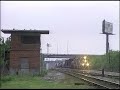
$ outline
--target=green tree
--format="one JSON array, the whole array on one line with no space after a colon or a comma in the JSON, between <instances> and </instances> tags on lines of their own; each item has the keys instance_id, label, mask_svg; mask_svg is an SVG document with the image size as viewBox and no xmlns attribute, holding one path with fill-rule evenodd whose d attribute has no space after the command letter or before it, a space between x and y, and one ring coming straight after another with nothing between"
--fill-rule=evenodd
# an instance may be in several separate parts
<instances>
[{"instance_id":1,"label":"green tree","mask_svg":"<svg viewBox=\"0 0 120 90\"><path fill-rule=\"evenodd\" d=\"M95 69L98 70L104 68L105 68L106 71L112 71L119 72L120 66L119 68L120 63L119 58L120 60L120 51L116 51L110 50L108 54L106 56L106 54L98 56L91 56L90 59L91 69Z\"/></svg>"},{"instance_id":2,"label":"green tree","mask_svg":"<svg viewBox=\"0 0 120 90\"><path fill-rule=\"evenodd\" d=\"M1 68L2 68L8 64L8 60L4 60L6 59L5 56L5 51L9 51L10 47L11 38L10 37L8 38L7 39L4 43L4 39L3 39L1 44L0 45L0 73L2 71Z\"/></svg>"}]
</instances>

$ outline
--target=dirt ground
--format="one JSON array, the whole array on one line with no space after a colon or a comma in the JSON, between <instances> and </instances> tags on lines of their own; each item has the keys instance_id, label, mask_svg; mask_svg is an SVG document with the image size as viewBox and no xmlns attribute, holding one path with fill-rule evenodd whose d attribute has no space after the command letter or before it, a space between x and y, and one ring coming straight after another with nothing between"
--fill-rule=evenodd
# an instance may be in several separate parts
<instances>
[{"instance_id":1,"label":"dirt ground","mask_svg":"<svg viewBox=\"0 0 120 90\"><path fill-rule=\"evenodd\" d=\"M52 70L51 70L47 72L49 73L42 78L50 82L55 82L61 84L73 86L74 88L87 89L96 89L96 87L88 84L82 80L81 80L77 78L75 78L73 77L60 72Z\"/></svg>"},{"instance_id":2,"label":"dirt ground","mask_svg":"<svg viewBox=\"0 0 120 90\"><path fill-rule=\"evenodd\" d=\"M52 70L51 70L47 72L49 73L43 77L45 80L52 81L58 81L56 82L62 81L60 80L65 78L65 75L62 73Z\"/></svg>"}]
</instances>

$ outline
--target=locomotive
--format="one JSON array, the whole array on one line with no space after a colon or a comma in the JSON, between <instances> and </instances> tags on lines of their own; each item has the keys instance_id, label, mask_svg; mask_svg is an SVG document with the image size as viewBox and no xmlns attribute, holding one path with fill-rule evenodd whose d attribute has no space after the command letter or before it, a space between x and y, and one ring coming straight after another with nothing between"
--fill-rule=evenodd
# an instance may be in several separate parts
<instances>
[{"instance_id":1,"label":"locomotive","mask_svg":"<svg viewBox=\"0 0 120 90\"><path fill-rule=\"evenodd\" d=\"M89 63L87 59L87 56L83 56L85 57L80 58L82 57L69 58L71 59L66 60L64 64L64 68L78 69L87 69L89 67Z\"/></svg>"}]
</instances>

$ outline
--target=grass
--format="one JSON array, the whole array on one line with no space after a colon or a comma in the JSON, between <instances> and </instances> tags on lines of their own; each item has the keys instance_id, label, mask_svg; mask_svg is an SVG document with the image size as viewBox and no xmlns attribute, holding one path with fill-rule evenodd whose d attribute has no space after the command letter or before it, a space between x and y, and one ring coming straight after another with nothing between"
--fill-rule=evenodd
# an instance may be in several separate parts
<instances>
[{"instance_id":1,"label":"grass","mask_svg":"<svg viewBox=\"0 0 120 90\"><path fill-rule=\"evenodd\" d=\"M71 77L72 76L64 76L67 78L63 79L59 80L61 81L48 81L43 79L42 77L38 76L30 76L26 75L28 76L8 76L2 77L2 84L1 89L90 89L94 87L85 84L84 82L74 78L73 80ZM73 83L79 83L82 85L76 85Z\"/></svg>"}]
</instances>

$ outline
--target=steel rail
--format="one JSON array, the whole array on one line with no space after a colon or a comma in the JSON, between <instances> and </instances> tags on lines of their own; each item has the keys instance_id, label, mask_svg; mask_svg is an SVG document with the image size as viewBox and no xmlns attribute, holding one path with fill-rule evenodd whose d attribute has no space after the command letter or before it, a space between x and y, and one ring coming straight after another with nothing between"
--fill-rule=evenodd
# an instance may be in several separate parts
<instances>
[{"instance_id":1,"label":"steel rail","mask_svg":"<svg viewBox=\"0 0 120 90\"><path fill-rule=\"evenodd\" d=\"M83 80L85 81L93 84L101 87L105 89L120 89L120 84L119 83L111 82L107 80L102 80L104 79L97 78L94 76L95 77L87 75L76 72L74 70L68 69L58 69L56 70L61 72L72 76Z\"/></svg>"}]
</instances>

